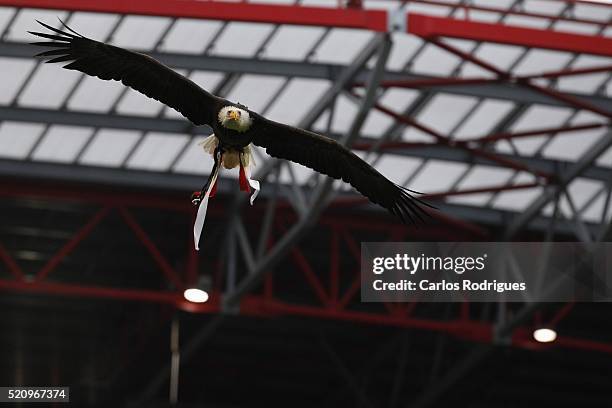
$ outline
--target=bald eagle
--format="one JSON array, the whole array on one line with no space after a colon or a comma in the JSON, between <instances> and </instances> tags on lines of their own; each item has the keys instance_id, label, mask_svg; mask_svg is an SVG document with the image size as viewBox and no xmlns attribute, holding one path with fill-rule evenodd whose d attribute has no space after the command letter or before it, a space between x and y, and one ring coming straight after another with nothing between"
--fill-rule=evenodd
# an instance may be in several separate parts
<instances>
[{"instance_id":1,"label":"bald eagle","mask_svg":"<svg viewBox=\"0 0 612 408\"><path fill-rule=\"evenodd\" d=\"M116 80L178 111L197 126L209 125L215 133L204 142L204 147L213 155L214 163L211 175L201 191L194 198L194 204L198 205L205 192L213 194L219 166L230 168L240 167L241 189L249 189L244 170L252 161L250 144L262 147L271 156L296 162L335 179L340 179L348 183L374 203L378 204L397 216L405 223L423 219L422 215L428 215L422 206L430 206L410 194L417 193L392 182L352 152L328 137L267 119L244 106L213 95L171 69L148 56L86 38L62 23L67 32L37 21L52 33L29 32L34 35L51 41L36 42L31 44L52 48L35 55L47 59L49 63L71 62L62 68L79 71L104 80Z\"/></svg>"}]
</instances>

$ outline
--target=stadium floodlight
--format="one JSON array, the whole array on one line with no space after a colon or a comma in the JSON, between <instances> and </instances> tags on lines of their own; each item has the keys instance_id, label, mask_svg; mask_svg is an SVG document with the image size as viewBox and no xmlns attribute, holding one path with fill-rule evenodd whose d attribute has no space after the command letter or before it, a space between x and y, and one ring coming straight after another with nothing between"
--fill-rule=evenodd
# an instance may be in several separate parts
<instances>
[{"instance_id":1,"label":"stadium floodlight","mask_svg":"<svg viewBox=\"0 0 612 408\"><path fill-rule=\"evenodd\" d=\"M557 337L557 334L555 330L548 328L539 328L535 330L534 329L533 335L534 339L539 342L542 343L550 343L555 341Z\"/></svg>"},{"instance_id":2,"label":"stadium floodlight","mask_svg":"<svg viewBox=\"0 0 612 408\"><path fill-rule=\"evenodd\" d=\"M197 288L189 288L185 290L183 294L185 299L193 303L204 303L209 300L209 296L207 292L201 289Z\"/></svg>"},{"instance_id":3,"label":"stadium floodlight","mask_svg":"<svg viewBox=\"0 0 612 408\"><path fill-rule=\"evenodd\" d=\"M198 280L197 284L191 287L186 289L183 293L184 298L188 301L192 303L204 303L208 301L209 297L209 291L211 287L211 282L209 276L201 276Z\"/></svg>"}]
</instances>

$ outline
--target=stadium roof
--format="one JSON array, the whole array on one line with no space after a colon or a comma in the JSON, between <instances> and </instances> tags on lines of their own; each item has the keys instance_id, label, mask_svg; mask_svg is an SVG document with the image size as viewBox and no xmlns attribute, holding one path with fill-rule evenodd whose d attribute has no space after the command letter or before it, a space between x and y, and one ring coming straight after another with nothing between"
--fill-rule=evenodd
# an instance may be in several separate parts
<instances>
[{"instance_id":1,"label":"stadium roof","mask_svg":"<svg viewBox=\"0 0 612 408\"><path fill-rule=\"evenodd\" d=\"M32 37L26 32L36 28L36 19L59 26L58 17L85 36L151 54L213 92L242 103L274 120L305 125L336 137L348 132L359 110L363 85L373 65L380 29L338 28L334 22L318 24L304 20L309 25L266 23L275 19L254 15L250 21L233 21L221 11L215 20L153 16L160 2L135 2L134 15L90 12L89 2L59 1L42 3L58 10L0 7L0 72L0 108L1 172L60 178L83 167L96 167L110 176L108 182L141 183L131 175L142 171L175 175L164 187L191 185L196 190L212 164L197 145L208 128L193 128L178 113L117 83L111 83L43 64L31 57L35 50L26 44ZM428 194L445 195L446 204L524 212L542 193L547 177L580 160L605 139L610 137L610 48L582 53L566 52L562 43L550 49L521 46L522 38L489 40L484 29L481 39L462 39L460 34L436 33L435 38L396 32L391 33L393 43L376 97L378 109L369 111L355 147L392 180ZM417 19L434 16L472 24L502 22L505 26L552 31L573 38L601 39L603 46L610 44L612 7L600 4L544 0L515 2L511 1L490 2L412 1L403 6L394 1L364 1L367 12L381 10L410 15L407 31L420 30ZM568 183L577 208L584 220L598 223L605 200L607 171L612 165L612 148L598 153L586 170ZM320 114L311 116L323 103L321 99L360 58L365 61ZM297 164L284 165L280 177L286 183L306 184L312 176L311 171ZM317 9L337 6L336 1L301 1L300 7ZM269 1L266 5L292 5L291 1ZM2 2L38 6L39 1ZM485 143L477 139L493 135L498 139ZM517 78L529 78L529 84L517 85ZM565 201L562 209L570 217L570 205ZM270 159L260 153L259 165ZM199 10L212 3L200 3Z\"/></svg>"},{"instance_id":2,"label":"stadium roof","mask_svg":"<svg viewBox=\"0 0 612 408\"><path fill-rule=\"evenodd\" d=\"M612 352L601 304L496 304L364 303L359 301L359 241L444 240L553 240L610 241L610 200L612 165L611 5L596 2L544 0L490 1L311 1L227 2L184 0L0 0L0 196L0 241L1 339L5 383L70 383L75 396L95 404L118 400L166 401L164 386L171 371L167 338L170 316L181 309L199 313L180 313L181 400L266 407L287 401L293 406L338 405L354 399L418 406L530 406L545 401L561 406L603 406L611 400L605 355ZM393 180L424 192L440 210L427 228L407 228L348 190L324 196L310 170L258 155L258 179L267 178L255 206L241 213L237 182L221 181L199 257L193 250L189 193L201 187L212 163L196 144L211 130L194 127L176 113L119 84L97 80L36 61L27 30L37 29L36 19L58 26L57 16L86 36L151 54L213 92L238 101L274 119L315 129L345 142ZM200 277L212 280L211 300L200 307L185 304L181 291ZM553 322L560 333L555 347L539 349L530 336L531 323ZM497 359L487 362L485 357L495 350ZM330 202L329 212L315 207Z\"/></svg>"}]
</instances>

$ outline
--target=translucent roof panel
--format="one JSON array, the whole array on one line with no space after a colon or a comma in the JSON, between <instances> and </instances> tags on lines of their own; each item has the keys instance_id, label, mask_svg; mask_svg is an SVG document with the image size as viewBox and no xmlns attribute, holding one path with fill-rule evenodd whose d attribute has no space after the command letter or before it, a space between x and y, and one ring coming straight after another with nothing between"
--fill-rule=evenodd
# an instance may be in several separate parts
<instances>
[{"instance_id":1,"label":"translucent roof panel","mask_svg":"<svg viewBox=\"0 0 612 408\"><path fill-rule=\"evenodd\" d=\"M554 138L544 149L542 153L544 157L563 160L572 161L581 156L595 143L603 136L606 130L598 129L590 129L563 133Z\"/></svg>"},{"instance_id":2,"label":"translucent roof panel","mask_svg":"<svg viewBox=\"0 0 612 408\"><path fill-rule=\"evenodd\" d=\"M420 113L417 118L421 123L443 134L448 134L454 128L455 128L475 104L477 101L475 98L464 96L445 94L437 94L432 98L424 109Z\"/></svg>"},{"instance_id":3,"label":"translucent roof panel","mask_svg":"<svg viewBox=\"0 0 612 408\"><path fill-rule=\"evenodd\" d=\"M525 113L510 127L510 131L517 132L545 128L553 128L560 125L572 115L572 109L567 108L538 105L533 105L525 111ZM536 150L540 148L547 138L543 137L536 137L522 138L514 140L514 144L521 154L533 154Z\"/></svg>"},{"instance_id":4,"label":"translucent roof panel","mask_svg":"<svg viewBox=\"0 0 612 408\"><path fill-rule=\"evenodd\" d=\"M57 108L61 107L70 91L75 85L82 74L74 71L64 70L59 70L58 67L50 64L39 64L35 70L33 76L28 82L21 94L18 100L19 104L24 106L31 107Z\"/></svg>"},{"instance_id":5,"label":"translucent roof panel","mask_svg":"<svg viewBox=\"0 0 612 408\"><path fill-rule=\"evenodd\" d=\"M542 194L543 188L541 187L532 187L534 188L520 189L501 192L496 195L492 202L493 207L504 210L518 211L522 211L538 197ZM534 182L534 177L530 173L520 172L513 180L514 184L525 184Z\"/></svg>"},{"instance_id":6,"label":"translucent roof panel","mask_svg":"<svg viewBox=\"0 0 612 408\"><path fill-rule=\"evenodd\" d=\"M586 18L603 22L609 22L610 19L612 19L612 7L604 5L598 5L593 3L589 4L583 3L578 3L573 6L572 11L574 16L578 18Z\"/></svg>"},{"instance_id":7,"label":"translucent roof panel","mask_svg":"<svg viewBox=\"0 0 612 408\"><path fill-rule=\"evenodd\" d=\"M179 152L190 139L187 135L180 135L151 132L145 136L127 162L127 167L137 169L164 171L168 170Z\"/></svg>"},{"instance_id":8,"label":"translucent roof panel","mask_svg":"<svg viewBox=\"0 0 612 408\"><path fill-rule=\"evenodd\" d=\"M65 21L70 21L66 19L69 13L56 10L32 9L20 9L9 29L6 36L6 40L21 42L32 42L33 36L27 32L30 31L41 31L41 26L35 21L38 20L42 21L52 26L56 27L60 26L59 18Z\"/></svg>"},{"instance_id":9,"label":"translucent roof panel","mask_svg":"<svg viewBox=\"0 0 612 408\"><path fill-rule=\"evenodd\" d=\"M488 135L493 129L511 110L514 106L513 102L488 99L480 103L477 109L464 121L461 124L453 136L459 140L468 139Z\"/></svg>"},{"instance_id":10,"label":"translucent roof panel","mask_svg":"<svg viewBox=\"0 0 612 408\"><path fill-rule=\"evenodd\" d=\"M332 120L332 131L335 133L345 134L350 128L358 111L358 106L354 101L343 95L340 95L335 102L334 113Z\"/></svg>"},{"instance_id":11,"label":"translucent roof panel","mask_svg":"<svg viewBox=\"0 0 612 408\"><path fill-rule=\"evenodd\" d=\"M165 31L170 25L173 20L163 17L135 16L131 15L125 17L113 36L113 44L117 46L140 50L151 50L160 40Z\"/></svg>"},{"instance_id":12,"label":"translucent roof panel","mask_svg":"<svg viewBox=\"0 0 612 408\"><path fill-rule=\"evenodd\" d=\"M233 22L227 24L217 39L211 51L212 55L221 55L239 57L253 57L259 49L263 42L273 29L272 25L251 23Z\"/></svg>"},{"instance_id":13,"label":"translucent roof panel","mask_svg":"<svg viewBox=\"0 0 612 408\"><path fill-rule=\"evenodd\" d=\"M323 28L317 27L293 26L280 26L279 28L267 45L263 54L263 58L277 59L282 60L303 60L307 58L308 54L322 35L327 31Z\"/></svg>"},{"instance_id":14,"label":"translucent roof panel","mask_svg":"<svg viewBox=\"0 0 612 408\"><path fill-rule=\"evenodd\" d=\"M315 52L312 61L342 64L347 64L354 60L363 48L373 36L373 33L369 31L353 29L333 29L325 38Z\"/></svg>"},{"instance_id":15,"label":"translucent roof panel","mask_svg":"<svg viewBox=\"0 0 612 408\"><path fill-rule=\"evenodd\" d=\"M69 23L71 28L85 36L100 41L107 41L116 24L119 20L120 16L112 14L100 13L91 13L80 12L72 14ZM48 22L55 22L55 19Z\"/></svg>"},{"instance_id":16,"label":"translucent roof panel","mask_svg":"<svg viewBox=\"0 0 612 408\"><path fill-rule=\"evenodd\" d=\"M30 59L6 58L0 58L0 72L3 74L0 77L0 104L10 104L14 99L24 83L28 78L30 73L35 66L35 62Z\"/></svg>"},{"instance_id":17,"label":"translucent roof panel","mask_svg":"<svg viewBox=\"0 0 612 408\"><path fill-rule=\"evenodd\" d=\"M548 50L536 49L531 49L516 67L514 68L513 73L516 75L520 75L537 74L542 72L558 70L566 66L570 62L572 55L568 53Z\"/></svg>"},{"instance_id":18,"label":"translucent roof panel","mask_svg":"<svg viewBox=\"0 0 612 408\"><path fill-rule=\"evenodd\" d=\"M507 15L503 20L505 24L509 25L525 27L530 28L541 29L545 29L549 25L549 21L544 19L535 17L518 15Z\"/></svg>"},{"instance_id":19,"label":"translucent roof panel","mask_svg":"<svg viewBox=\"0 0 612 408\"><path fill-rule=\"evenodd\" d=\"M312 177L314 173L313 170L299 164L289 162L284 164L281 168L280 175L280 179L282 183L292 183L294 182L299 185L305 185L311 176Z\"/></svg>"},{"instance_id":20,"label":"translucent roof panel","mask_svg":"<svg viewBox=\"0 0 612 408\"><path fill-rule=\"evenodd\" d=\"M600 87L604 85L604 82L609 80L610 76L610 72L603 72L586 75L571 76L559 78L558 83L559 89L570 92L585 93L596 93ZM612 66L612 58L606 58L588 55L580 55L572 65L572 68L588 68L602 66Z\"/></svg>"},{"instance_id":21,"label":"translucent roof panel","mask_svg":"<svg viewBox=\"0 0 612 408\"><path fill-rule=\"evenodd\" d=\"M444 76L448 75L462 62L460 58L434 45L427 45L422 52L418 53L412 61L411 68L414 72L426 75L435 75Z\"/></svg>"},{"instance_id":22,"label":"translucent roof panel","mask_svg":"<svg viewBox=\"0 0 612 408\"><path fill-rule=\"evenodd\" d=\"M128 115L147 116L156 116L165 106L160 102L144 95L130 88L129 87L117 105L117 112Z\"/></svg>"},{"instance_id":23,"label":"translucent roof panel","mask_svg":"<svg viewBox=\"0 0 612 408\"><path fill-rule=\"evenodd\" d=\"M412 180L409 184L409 188L425 193L431 193L445 191L452 187L467 168L467 164L442 161L438 160L429 160Z\"/></svg>"},{"instance_id":24,"label":"translucent roof panel","mask_svg":"<svg viewBox=\"0 0 612 408\"><path fill-rule=\"evenodd\" d=\"M582 214L583 219L588 222L601 223L602 219L602 212L606 203L606 193L604 192L597 197L590 206L587 207ZM604 218L604 222L609 222L612 217L612 199L608 204L607 212L607 216Z\"/></svg>"},{"instance_id":25,"label":"translucent roof panel","mask_svg":"<svg viewBox=\"0 0 612 408\"><path fill-rule=\"evenodd\" d=\"M190 140L187 147L183 153L181 154L172 170L179 173L206 174L210 174L213 164L213 160L211 155L205 152L199 144L206 138L202 137L195 137Z\"/></svg>"},{"instance_id":26,"label":"translucent roof panel","mask_svg":"<svg viewBox=\"0 0 612 408\"><path fill-rule=\"evenodd\" d=\"M395 123L394 120L387 115L377 110L371 110L368 114L362 128L362 133L369 136L376 138L382 137L391 126Z\"/></svg>"},{"instance_id":27,"label":"translucent roof panel","mask_svg":"<svg viewBox=\"0 0 612 408\"><path fill-rule=\"evenodd\" d=\"M410 158L400 156L391 154L384 154L376 163L375 167L384 175L397 184L403 184L409 176L414 172L415 172L422 162L420 159Z\"/></svg>"},{"instance_id":28,"label":"translucent roof panel","mask_svg":"<svg viewBox=\"0 0 612 408\"><path fill-rule=\"evenodd\" d=\"M579 209L583 207L593 195L600 191L604 187L604 183L600 181L582 178L576 178L568 187L568 192L572 198L574 205Z\"/></svg>"},{"instance_id":29,"label":"translucent roof panel","mask_svg":"<svg viewBox=\"0 0 612 408\"><path fill-rule=\"evenodd\" d=\"M402 140L407 142L416 143L433 143L437 141L433 136L418 129L412 126L407 126L404 130L402 134Z\"/></svg>"},{"instance_id":30,"label":"translucent roof panel","mask_svg":"<svg viewBox=\"0 0 612 408\"><path fill-rule=\"evenodd\" d=\"M109 129L102 129L96 133L91 141L84 151L80 161L81 164L109 167L118 167L123 163L134 146L141 136L141 132Z\"/></svg>"},{"instance_id":31,"label":"translucent roof panel","mask_svg":"<svg viewBox=\"0 0 612 408\"><path fill-rule=\"evenodd\" d=\"M524 48L515 46L489 43L483 43L478 46L475 52L475 55L482 60L486 61L501 70L508 70L524 52ZM482 74L482 72L478 73L466 70L462 72L465 76Z\"/></svg>"},{"instance_id":32,"label":"translucent roof panel","mask_svg":"<svg viewBox=\"0 0 612 408\"><path fill-rule=\"evenodd\" d=\"M584 206L588 204L593 196L599 192L603 186L603 183L598 181L578 178L568 186L568 191L575 209L580 213ZM563 195L559 203L559 210L564 217L571 220L574 216L574 212L566 195ZM554 203L551 203L542 210L542 214L546 216L552 216L554 209Z\"/></svg>"},{"instance_id":33,"label":"translucent roof panel","mask_svg":"<svg viewBox=\"0 0 612 408\"><path fill-rule=\"evenodd\" d=\"M213 21L189 19L178 19L171 28L160 47L160 51L191 54L200 54L204 52L220 28L222 27L223 23L218 21Z\"/></svg>"},{"instance_id":34,"label":"translucent roof panel","mask_svg":"<svg viewBox=\"0 0 612 408\"><path fill-rule=\"evenodd\" d=\"M612 167L612 147L610 147L606 152L599 157L596 161L597 165L607 167Z\"/></svg>"},{"instance_id":35,"label":"translucent roof panel","mask_svg":"<svg viewBox=\"0 0 612 408\"><path fill-rule=\"evenodd\" d=\"M495 74L484 68L467 60L460 60L460 64L453 68L453 70L448 74L456 75L460 77L489 77L494 78ZM467 41L455 39L445 39L444 42L451 46L468 54L476 53L480 49L480 44L472 41ZM485 57L485 60L490 61L493 65L497 65L495 60ZM436 45L430 45L433 47Z\"/></svg>"},{"instance_id":36,"label":"translucent roof panel","mask_svg":"<svg viewBox=\"0 0 612 408\"><path fill-rule=\"evenodd\" d=\"M380 99L380 103L398 112L404 112L415 100L420 94L420 92L416 90L410 89L394 88L390 88L383 93Z\"/></svg>"},{"instance_id":37,"label":"translucent roof panel","mask_svg":"<svg viewBox=\"0 0 612 408\"><path fill-rule=\"evenodd\" d=\"M260 112L265 108L282 85L286 82L286 78L261 75L243 75L234 86L231 91L226 97L230 100L235 101L245 105L250 109Z\"/></svg>"},{"instance_id":38,"label":"translucent roof panel","mask_svg":"<svg viewBox=\"0 0 612 408\"><path fill-rule=\"evenodd\" d=\"M55 125L51 126L32 153L32 158L36 160L45 161L69 163L73 162L93 132L91 128L68 126Z\"/></svg>"},{"instance_id":39,"label":"translucent roof panel","mask_svg":"<svg viewBox=\"0 0 612 408\"><path fill-rule=\"evenodd\" d=\"M17 11L16 9L9 7L0 7L0 32L4 32L5 29Z\"/></svg>"},{"instance_id":40,"label":"translucent roof panel","mask_svg":"<svg viewBox=\"0 0 612 408\"><path fill-rule=\"evenodd\" d=\"M456 188L457 191L467 190L479 188L485 186L489 187L505 185L510 182L515 172L509 169L486 166L474 166L463 178L458 184ZM483 206L492 198L492 193L482 193L480 194L472 194L452 196L447 198L447 202L457 203L467 205L476 205Z\"/></svg>"},{"instance_id":41,"label":"translucent roof panel","mask_svg":"<svg viewBox=\"0 0 612 408\"><path fill-rule=\"evenodd\" d=\"M44 130L45 125L5 121L0 124L0 157L16 159L25 159L28 155Z\"/></svg>"},{"instance_id":42,"label":"translucent roof panel","mask_svg":"<svg viewBox=\"0 0 612 408\"><path fill-rule=\"evenodd\" d=\"M294 125L298 124L300 120L314 105L318 103L321 96L330 87L330 82L325 80L296 78L290 81L285 89L272 106L267 115L271 119Z\"/></svg>"},{"instance_id":43,"label":"translucent roof panel","mask_svg":"<svg viewBox=\"0 0 612 408\"><path fill-rule=\"evenodd\" d=\"M468 13L471 20L479 22L491 23L495 23L499 21L500 17L499 13L493 12L484 11L476 10L472 10Z\"/></svg>"},{"instance_id":44,"label":"translucent roof panel","mask_svg":"<svg viewBox=\"0 0 612 408\"><path fill-rule=\"evenodd\" d=\"M299 3L305 6L324 7L332 8L337 7L337 2L334 0L303 0Z\"/></svg>"},{"instance_id":45,"label":"translucent roof panel","mask_svg":"<svg viewBox=\"0 0 612 408\"><path fill-rule=\"evenodd\" d=\"M536 13L546 14L551 15L557 15L562 12L565 6L562 2L553 2L545 0L526 0L521 4L521 8L525 11Z\"/></svg>"},{"instance_id":46,"label":"translucent roof panel","mask_svg":"<svg viewBox=\"0 0 612 408\"><path fill-rule=\"evenodd\" d=\"M110 111L120 95L125 89L124 85L117 81L104 81L98 78L87 76L83 76L76 90L68 102L68 108L72 110L95 112L102 113Z\"/></svg>"},{"instance_id":47,"label":"translucent roof panel","mask_svg":"<svg viewBox=\"0 0 612 408\"><path fill-rule=\"evenodd\" d=\"M591 35L599 33L600 28L598 25L566 21L557 21L554 25L554 29L558 31L562 31L579 34L587 35Z\"/></svg>"},{"instance_id":48,"label":"translucent roof panel","mask_svg":"<svg viewBox=\"0 0 612 408\"><path fill-rule=\"evenodd\" d=\"M404 69L414 54L423 43L423 40L416 36L400 33L393 33L392 36L393 45L388 59L386 68L390 70L395 70L399 71Z\"/></svg>"},{"instance_id":49,"label":"translucent roof panel","mask_svg":"<svg viewBox=\"0 0 612 408\"><path fill-rule=\"evenodd\" d=\"M427 4L417 3L408 3L406 10L409 12L417 13L421 13L443 17L448 16L451 11L451 7L445 7L435 6Z\"/></svg>"}]
</instances>

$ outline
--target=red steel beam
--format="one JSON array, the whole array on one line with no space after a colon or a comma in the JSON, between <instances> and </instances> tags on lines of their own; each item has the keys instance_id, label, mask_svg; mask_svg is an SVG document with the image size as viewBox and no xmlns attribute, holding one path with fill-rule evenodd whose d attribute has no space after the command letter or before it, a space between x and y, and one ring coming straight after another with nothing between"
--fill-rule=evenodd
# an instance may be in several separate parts
<instances>
[{"instance_id":1,"label":"red steel beam","mask_svg":"<svg viewBox=\"0 0 612 408\"><path fill-rule=\"evenodd\" d=\"M23 272L19 266L14 259L6 249L2 243L0 243L0 260L5 264L9 271L15 278L19 280L23 280L24 276Z\"/></svg>"},{"instance_id":2,"label":"red steel beam","mask_svg":"<svg viewBox=\"0 0 612 408\"><path fill-rule=\"evenodd\" d=\"M584 130L591 130L609 126L608 124L597 122L590 123L579 125L572 125L559 127L534 129L529 131L517 132L512 133L510 132L504 132L488 135L483 137L466 140L456 141L459 143L470 143L474 142L483 143L488 143L500 140L511 139L543 135L554 133L554 134Z\"/></svg>"},{"instance_id":3,"label":"red steel beam","mask_svg":"<svg viewBox=\"0 0 612 408\"><path fill-rule=\"evenodd\" d=\"M183 288L183 283L177 272L172 267L158 248L126 208L120 206L119 211L121 216L130 229L133 231L136 236L145 247L166 277L169 282L179 289Z\"/></svg>"},{"instance_id":4,"label":"red steel beam","mask_svg":"<svg viewBox=\"0 0 612 408\"><path fill-rule=\"evenodd\" d=\"M583 100L561 92L555 90L551 88L544 87L528 81L522 81L521 79L520 83L525 85L538 91L550 97L561 101L578 109L582 109L589 110L605 117L612 118L612 111L607 110L603 110ZM612 40L611 45L612 47Z\"/></svg>"},{"instance_id":5,"label":"red steel beam","mask_svg":"<svg viewBox=\"0 0 612 408\"><path fill-rule=\"evenodd\" d=\"M452 191L446 191L435 193L424 194L422 198L431 199L440 199L452 196L456 196L476 194L489 193L494 193L517 190L533 188L541 186L541 184L536 182L530 183L525 183L513 185L507 185L507 184L468 189Z\"/></svg>"},{"instance_id":6,"label":"red steel beam","mask_svg":"<svg viewBox=\"0 0 612 408\"><path fill-rule=\"evenodd\" d=\"M73 236L38 272L35 277L35 281L40 281L46 278L48 274L78 246L91 232L100 221L106 217L110 209L107 207L103 207L78 231Z\"/></svg>"},{"instance_id":7,"label":"red steel beam","mask_svg":"<svg viewBox=\"0 0 612 408\"><path fill-rule=\"evenodd\" d=\"M431 78L408 80L389 80L380 82L379 86L383 88L397 87L414 89L444 86L479 85L500 82L500 78L476 77L458 78L454 77L452 78ZM599 66L582 68L573 68L553 71L549 71L533 74L512 77L518 81L543 78L552 79L565 77L603 73L612 71L612 65ZM354 87L362 87L366 84L362 82L356 82L351 85ZM448 49L447 45L439 42L435 42L436 45L440 45ZM466 53L462 53L460 57L470 56ZM457 49L453 48L451 52L457 54ZM498 73L506 74L498 70ZM483 62L478 60L479 65ZM491 67L486 68L491 70Z\"/></svg>"},{"instance_id":8,"label":"red steel beam","mask_svg":"<svg viewBox=\"0 0 612 408\"><path fill-rule=\"evenodd\" d=\"M600 66L580 68L572 68L553 71L542 72L538 74L526 75L516 77L522 79L550 78L555 78L571 76L582 75L586 75L599 73L612 71L612 65L603 65L605 66Z\"/></svg>"},{"instance_id":9,"label":"red steel beam","mask_svg":"<svg viewBox=\"0 0 612 408\"><path fill-rule=\"evenodd\" d=\"M481 11L506 15L512 15L530 17L543 19L549 21L565 21L577 23L591 24L599 26L604 26L608 24L606 21L584 18L574 17L567 17L563 15L554 15L527 11L523 10L508 8L499 8L470 4L465 4L460 6L462 10L471 11ZM429 5L454 8L459 6L456 2L447 2L436 0L406 0L407 3L425 4Z\"/></svg>"},{"instance_id":10,"label":"red steel beam","mask_svg":"<svg viewBox=\"0 0 612 408\"><path fill-rule=\"evenodd\" d=\"M95 0L0 0L0 6L51 9L92 12L161 16L181 18L195 18L228 21L235 21L277 24L287 24L364 29L381 32L388 30L387 10L367 10L359 9L311 7L288 5L255 4L244 2L237 3L210 1L178 0L109 0L105 1Z\"/></svg>"},{"instance_id":11,"label":"red steel beam","mask_svg":"<svg viewBox=\"0 0 612 408\"><path fill-rule=\"evenodd\" d=\"M179 292L163 292L159 291L126 289L94 286L90 286L44 281L28 281L6 280L0 280L0 289L20 292L44 294L59 296L68 296L111 299L118 300L150 302L174 304L183 297Z\"/></svg>"},{"instance_id":12,"label":"red steel beam","mask_svg":"<svg viewBox=\"0 0 612 408\"><path fill-rule=\"evenodd\" d=\"M322 304L326 305L330 304L329 296L328 295L316 274L305 257L300 250L296 246L291 250L291 254L294 261L298 266L302 272L306 279L308 283L315 293Z\"/></svg>"},{"instance_id":13,"label":"red steel beam","mask_svg":"<svg viewBox=\"0 0 612 408\"><path fill-rule=\"evenodd\" d=\"M585 53L612 57L612 38L600 36L585 35L556 31L512 26L500 24L477 22L444 17L435 17L409 13L407 17L408 32L427 39L433 39L441 37L446 37L485 42L489 42L547 49L576 53Z\"/></svg>"},{"instance_id":14,"label":"red steel beam","mask_svg":"<svg viewBox=\"0 0 612 408\"><path fill-rule=\"evenodd\" d=\"M154 208L194 214L193 206L187 196L177 199L178 194L173 195L162 193L153 194L119 189L104 191L104 188L96 185L85 185L54 183L32 185L34 184L5 179L0 179L0 197L23 197L33 199L57 199L71 202L86 203L111 207L121 206L134 207ZM213 205L209 210L219 214L223 211Z\"/></svg>"},{"instance_id":15,"label":"red steel beam","mask_svg":"<svg viewBox=\"0 0 612 408\"><path fill-rule=\"evenodd\" d=\"M477 77L471 78L434 78L411 80L389 80L380 82L379 86L383 88L395 87L415 89L442 86L467 85L477 85L501 81L497 78ZM357 82L352 85L355 87L361 87L365 85L365 83Z\"/></svg>"},{"instance_id":16,"label":"red steel beam","mask_svg":"<svg viewBox=\"0 0 612 408\"><path fill-rule=\"evenodd\" d=\"M449 320L441 320L375 313L340 309L336 307L327 307L292 304L257 295L248 295L241 300L240 313L249 316L274 316L283 314L324 319L343 320L352 322L444 332L459 338L477 342L489 343L493 341L493 328L490 323L463 319ZM220 313L219 295L214 293L209 302L202 304L195 304L185 301L180 292L168 292L138 289L126 289L47 282L32 282L0 279L0 290L57 296L82 297L129 301L163 303L175 306L185 311L201 313ZM548 345L537 343L529 337L530 331L525 328L517 328L512 337L512 346L538 350L557 346L567 348L585 350L604 353L612 353L612 344L585 339L560 336L555 343Z\"/></svg>"},{"instance_id":17,"label":"red steel beam","mask_svg":"<svg viewBox=\"0 0 612 408\"><path fill-rule=\"evenodd\" d=\"M0 6L125 14L208 19L214 20L252 22L274 24L286 24L363 29L386 33L389 28L389 13L385 10L355 8L330 8L287 5L256 4L245 2L234 3L219 1L170 0L109 0L105 1L93 0L0 0ZM442 36L561 50L570 52L587 53L608 56L612 56L612 39L608 38L535 29L428 16L409 13L407 18L408 32L428 38ZM561 16L538 15L538 17L556 20L567 20ZM491 11L515 14L524 12L500 9ZM466 6L466 9L484 9L482 7ZM605 24L597 21L583 21L592 24ZM437 3L433 1L420 1L420 3Z\"/></svg>"}]
</instances>

